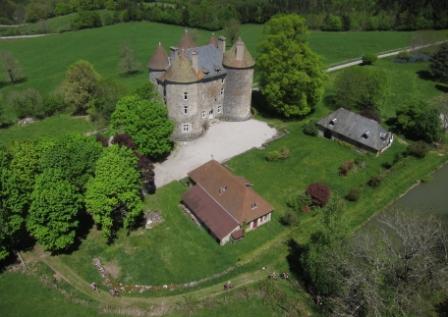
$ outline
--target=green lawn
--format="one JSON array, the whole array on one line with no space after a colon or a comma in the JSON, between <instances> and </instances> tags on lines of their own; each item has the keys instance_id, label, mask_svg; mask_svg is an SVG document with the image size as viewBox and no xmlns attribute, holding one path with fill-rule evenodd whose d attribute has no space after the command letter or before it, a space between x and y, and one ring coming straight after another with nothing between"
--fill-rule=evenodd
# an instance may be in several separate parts
<instances>
[{"instance_id":1,"label":"green lawn","mask_svg":"<svg viewBox=\"0 0 448 317\"><path fill-rule=\"evenodd\" d=\"M121 46L126 43L135 50L138 60L145 66L157 43L162 40L166 49L177 44L183 31L183 27L147 22L140 22L114 25L101 28L52 35L42 38L0 41L0 51L5 50L11 51L23 64L28 80L14 87L6 86L0 89L1 92L28 87L33 87L46 94L56 88L61 81L68 66L80 59L89 60L104 77L116 79L129 88L139 86L147 80L147 74L145 70L139 74L128 77L119 76L117 69L118 57ZM356 57L368 52L375 52L407 46L413 34L412 32L349 32L343 33L321 32L311 32L310 41L312 48L324 58L325 62L329 64L343 60ZM241 31L242 36L251 51L256 56L256 48L262 36L262 25L243 25ZM211 32L197 31L198 43L206 43ZM438 36L446 35L447 31L438 31Z\"/></svg>"},{"instance_id":2,"label":"green lawn","mask_svg":"<svg viewBox=\"0 0 448 317\"><path fill-rule=\"evenodd\" d=\"M71 117L66 115L59 115L40 121L31 124L24 127L21 127L17 125L7 129L0 129L0 145L6 145L14 141L36 140L45 137L58 137L65 134L76 133L83 133L94 130L93 124L82 118Z\"/></svg>"}]
</instances>

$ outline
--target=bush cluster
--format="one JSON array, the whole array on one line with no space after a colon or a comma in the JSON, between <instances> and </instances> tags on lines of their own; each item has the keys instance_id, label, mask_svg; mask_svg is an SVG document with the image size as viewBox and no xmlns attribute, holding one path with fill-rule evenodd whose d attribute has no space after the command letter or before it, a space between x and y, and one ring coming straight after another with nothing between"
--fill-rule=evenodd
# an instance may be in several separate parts
<instances>
[{"instance_id":1,"label":"bush cluster","mask_svg":"<svg viewBox=\"0 0 448 317\"><path fill-rule=\"evenodd\" d=\"M361 193L361 192L359 188L352 188L347 194L345 197L348 201L355 202L359 200Z\"/></svg>"},{"instance_id":2,"label":"bush cluster","mask_svg":"<svg viewBox=\"0 0 448 317\"><path fill-rule=\"evenodd\" d=\"M407 147L407 149L406 153L411 156L418 158L424 158L427 154L429 151L429 145L424 142L420 141L412 143Z\"/></svg>"},{"instance_id":3,"label":"bush cluster","mask_svg":"<svg viewBox=\"0 0 448 317\"><path fill-rule=\"evenodd\" d=\"M378 187L381 183L382 181L382 177L380 176L374 176L370 178L367 183L370 187L374 188Z\"/></svg>"},{"instance_id":4,"label":"bush cluster","mask_svg":"<svg viewBox=\"0 0 448 317\"><path fill-rule=\"evenodd\" d=\"M288 148L284 147L279 150L275 150L271 151L268 152L265 157L267 161L273 161L286 160L290 155L290 151Z\"/></svg>"},{"instance_id":5,"label":"bush cluster","mask_svg":"<svg viewBox=\"0 0 448 317\"><path fill-rule=\"evenodd\" d=\"M377 55L373 54L367 54L362 57L362 64L365 65L371 65L375 64L378 59Z\"/></svg>"},{"instance_id":6,"label":"bush cluster","mask_svg":"<svg viewBox=\"0 0 448 317\"><path fill-rule=\"evenodd\" d=\"M315 122L308 122L303 128L303 133L310 136L317 136L319 131L317 126L316 126Z\"/></svg>"},{"instance_id":7,"label":"bush cluster","mask_svg":"<svg viewBox=\"0 0 448 317\"><path fill-rule=\"evenodd\" d=\"M342 166L339 167L339 175L342 176L347 176L350 171L354 168L355 164L356 163L352 160L348 160L350 161L346 161L340 165Z\"/></svg>"}]
</instances>

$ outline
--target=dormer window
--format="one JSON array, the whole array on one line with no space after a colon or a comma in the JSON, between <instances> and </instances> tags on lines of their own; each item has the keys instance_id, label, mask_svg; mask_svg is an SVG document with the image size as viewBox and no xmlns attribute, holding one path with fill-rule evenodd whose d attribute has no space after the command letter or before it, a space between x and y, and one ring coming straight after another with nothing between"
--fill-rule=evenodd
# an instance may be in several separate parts
<instances>
[{"instance_id":1,"label":"dormer window","mask_svg":"<svg viewBox=\"0 0 448 317\"><path fill-rule=\"evenodd\" d=\"M251 205L251 209L253 210L257 208L258 207L256 203L254 201Z\"/></svg>"},{"instance_id":2,"label":"dormer window","mask_svg":"<svg viewBox=\"0 0 448 317\"><path fill-rule=\"evenodd\" d=\"M382 140L386 140L387 137L387 133L380 133L380 137Z\"/></svg>"},{"instance_id":3,"label":"dormer window","mask_svg":"<svg viewBox=\"0 0 448 317\"><path fill-rule=\"evenodd\" d=\"M369 131L365 131L362 135L363 140L364 139L368 139L369 137L369 133L370 135Z\"/></svg>"},{"instance_id":4,"label":"dormer window","mask_svg":"<svg viewBox=\"0 0 448 317\"><path fill-rule=\"evenodd\" d=\"M330 126L335 126L336 122L337 122L337 118L333 118L329 123Z\"/></svg>"},{"instance_id":5,"label":"dormer window","mask_svg":"<svg viewBox=\"0 0 448 317\"><path fill-rule=\"evenodd\" d=\"M219 188L219 194L222 194L227 191L228 188L227 185L225 185Z\"/></svg>"},{"instance_id":6,"label":"dormer window","mask_svg":"<svg viewBox=\"0 0 448 317\"><path fill-rule=\"evenodd\" d=\"M186 92L184 92L184 100L188 100L188 93Z\"/></svg>"}]
</instances>

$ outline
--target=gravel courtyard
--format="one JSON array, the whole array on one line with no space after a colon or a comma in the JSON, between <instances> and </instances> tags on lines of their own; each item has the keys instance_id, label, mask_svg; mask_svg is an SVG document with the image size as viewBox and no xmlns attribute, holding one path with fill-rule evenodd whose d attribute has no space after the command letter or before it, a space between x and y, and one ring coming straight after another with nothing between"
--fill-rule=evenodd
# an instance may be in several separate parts
<instances>
[{"instance_id":1,"label":"gravel courtyard","mask_svg":"<svg viewBox=\"0 0 448 317\"><path fill-rule=\"evenodd\" d=\"M175 149L165 162L155 165L155 183L158 188L175 180L179 180L186 177L188 172L212 159L222 162L232 157L247 151L252 148L261 146L276 135L277 131L266 123L252 119L244 122L218 122L212 125L203 136L195 140L187 142L181 142L177 144Z\"/></svg>"}]
</instances>

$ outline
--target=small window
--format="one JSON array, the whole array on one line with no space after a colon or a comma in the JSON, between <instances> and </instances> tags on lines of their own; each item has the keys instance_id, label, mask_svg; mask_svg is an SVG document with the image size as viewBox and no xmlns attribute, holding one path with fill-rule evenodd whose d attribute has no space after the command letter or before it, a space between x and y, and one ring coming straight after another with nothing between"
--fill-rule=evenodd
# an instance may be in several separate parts
<instances>
[{"instance_id":1,"label":"small window","mask_svg":"<svg viewBox=\"0 0 448 317\"><path fill-rule=\"evenodd\" d=\"M222 77L221 82L224 83L224 78L223 79Z\"/></svg>"},{"instance_id":2,"label":"small window","mask_svg":"<svg viewBox=\"0 0 448 317\"><path fill-rule=\"evenodd\" d=\"M222 107L223 106L219 105L217 107L217 113L222 113Z\"/></svg>"},{"instance_id":3,"label":"small window","mask_svg":"<svg viewBox=\"0 0 448 317\"><path fill-rule=\"evenodd\" d=\"M183 108L183 112L186 116L188 114L189 110L189 109L188 105L184 105Z\"/></svg>"},{"instance_id":4,"label":"small window","mask_svg":"<svg viewBox=\"0 0 448 317\"><path fill-rule=\"evenodd\" d=\"M221 88L220 94L223 95L224 93L224 88Z\"/></svg>"},{"instance_id":5,"label":"small window","mask_svg":"<svg viewBox=\"0 0 448 317\"><path fill-rule=\"evenodd\" d=\"M256 203L254 201L251 205L251 209L253 210L257 208L258 207Z\"/></svg>"},{"instance_id":6,"label":"small window","mask_svg":"<svg viewBox=\"0 0 448 317\"><path fill-rule=\"evenodd\" d=\"M219 190L219 194L222 194L227 191L227 187L228 189L227 185L220 187Z\"/></svg>"},{"instance_id":7,"label":"small window","mask_svg":"<svg viewBox=\"0 0 448 317\"><path fill-rule=\"evenodd\" d=\"M188 100L188 93L186 92L184 92L184 100Z\"/></svg>"},{"instance_id":8,"label":"small window","mask_svg":"<svg viewBox=\"0 0 448 317\"><path fill-rule=\"evenodd\" d=\"M336 124L337 120L335 117L334 119L333 119L329 122L330 126L334 126Z\"/></svg>"},{"instance_id":9,"label":"small window","mask_svg":"<svg viewBox=\"0 0 448 317\"><path fill-rule=\"evenodd\" d=\"M207 112L206 111L202 111L201 114L201 116L204 120L206 118Z\"/></svg>"},{"instance_id":10,"label":"small window","mask_svg":"<svg viewBox=\"0 0 448 317\"><path fill-rule=\"evenodd\" d=\"M189 123L183 123L182 126L182 131L183 133L187 133L190 132L191 128L191 124Z\"/></svg>"},{"instance_id":11,"label":"small window","mask_svg":"<svg viewBox=\"0 0 448 317\"><path fill-rule=\"evenodd\" d=\"M369 138L369 133L370 135L369 131L365 131L362 135L362 138L367 139Z\"/></svg>"}]
</instances>

